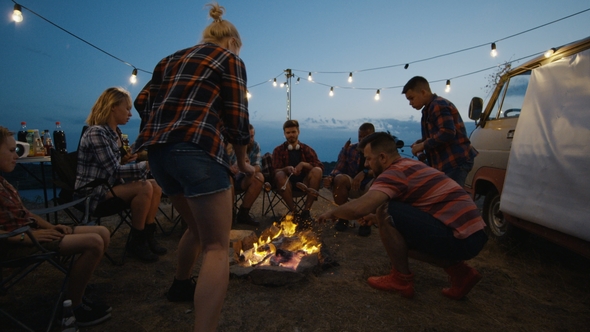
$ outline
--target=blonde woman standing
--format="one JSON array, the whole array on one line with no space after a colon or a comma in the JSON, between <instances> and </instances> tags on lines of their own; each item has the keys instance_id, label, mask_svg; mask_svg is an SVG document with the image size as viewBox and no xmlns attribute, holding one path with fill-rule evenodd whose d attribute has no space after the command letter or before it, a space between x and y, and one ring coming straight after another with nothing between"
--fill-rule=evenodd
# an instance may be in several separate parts
<instances>
[{"instance_id":1,"label":"blonde woman standing","mask_svg":"<svg viewBox=\"0 0 590 332\"><path fill-rule=\"evenodd\" d=\"M254 168L246 162L246 147L250 140L246 90L246 72L244 63L238 56L242 44L240 36L234 25L222 18L225 9L215 3L209 5L209 14L213 21L203 32L202 41L197 45L178 51L160 61L153 72L146 105L143 110L139 110L144 125L136 143L137 148L147 148L152 173L188 226L178 246L178 264L174 281L167 294L169 301L193 301L194 294L195 331L212 331L216 329L229 282L228 242L232 219L232 198L229 157L224 148L223 138L234 146L239 170L247 174L254 174ZM196 260L201 252L203 257L196 287L190 278Z\"/></svg>"}]
</instances>

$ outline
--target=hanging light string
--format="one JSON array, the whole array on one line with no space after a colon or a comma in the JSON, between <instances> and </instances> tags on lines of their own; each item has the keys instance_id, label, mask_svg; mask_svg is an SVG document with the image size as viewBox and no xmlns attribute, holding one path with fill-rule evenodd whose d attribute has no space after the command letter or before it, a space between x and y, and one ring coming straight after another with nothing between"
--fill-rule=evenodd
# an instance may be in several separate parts
<instances>
[{"instance_id":1,"label":"hanging light string","mask_svg":"<svg viewBox=\"0 0 590 332\"><path fill-rule=\"evenodd\" d=\"M68 34L90 46L107 55L121 62L130 67L134 68L134 71L141 71L145 73L152 74L152 72L141 69L124 60L119 58L82 38L69 31L46 18L39 14L29 8L19 4L13 0L12 1L15 5L19 5L23 9L25 9L31 13L52 25Z\"/></svg>"},{"instance_id":2,"label":"hanging light string","mask_svg":"<svg viewBox=\"0 0 590 332\"><path fill-rule=\"evenodd\" d=\"M376 89L381 90L399 88L402 86L389 87L371 88L340 86L329 85L311 80L312 73L331 74L336 74L349 73L349 78L351 81L353 73L371 71L403 66L406 70L410 64L423 62L459 53L489 45L490 42L438 55L405 63L350 71L315 71L292 69L292 71L304 72L308 73L308 81L319 85L330 86L332 91L334 87L342 89L374 90ZM19 10L25 9L31 13L59 29L101 52L133 68L132 80L136 75L138 70L151 75L152 72L139 68L128 62L112 54L93 44L51 21L27 7L19 4L14 0L11 1L15 4L15 10L18 6ZM590 8L586 9L541 25L495 40L492 44L501 41L541 28L572 17L587 12ZM495 68L496 66L483 69L451 78L432 81L432 83L466 76ZM256 84L249 87L249 89L263 84L273 80L275 81L282 73L272 78ZM298 78L296 82L299 82L301 77L292 74ZM528 56L519 59L523 59L532 56ZM511 63L519 60L513 60Z\"/></svg>"},{"instance_id":3,"label":"hanging light string","mask_svg":"<svg viewBox=\"0 0 590 332\"><path fill-rule=\"evenodd\" d=\"M455 51L433 56L426 58L418 60L403 63L384 66L357 70L351 71L350 70L344 71L314 71L293 69L293 71L303 72L315 74L315 73L328 74L337 74L354 73L378 70L396 67L407 66L411 64L427 61L459 53L478 48L491 45L490 44L509 39L529 32L561 21L586 12L590 11L590 8L569 15L552 21L517 33L498 39L493 42L488 42L474 46L469 47Z\"/></svg>"},{"instance_id":4,"label":"hanging light string","mask_svg":"<svg viewBox=\"0 0 590 332\"><path fill-rule=\"evenodd\" d=\"M403 88L404 85L400 85L385 87L361 87L341 86L319 82L314 80L308 82L310 83L332 88L331 91L334 89L340 89L363 90L378 90L376 91L395 89ZM476 74L482 72L494 69L498 67L497 65L492 66L478 70L462 74L448 78L440 79L429 81L429 83L434 83L443 82ZM532 54L510 61L505 63L511 64L516 62L546 53L543 51ZM294 74L295 77L299 77L298 75Z\"/></svg>"}]
</instances>

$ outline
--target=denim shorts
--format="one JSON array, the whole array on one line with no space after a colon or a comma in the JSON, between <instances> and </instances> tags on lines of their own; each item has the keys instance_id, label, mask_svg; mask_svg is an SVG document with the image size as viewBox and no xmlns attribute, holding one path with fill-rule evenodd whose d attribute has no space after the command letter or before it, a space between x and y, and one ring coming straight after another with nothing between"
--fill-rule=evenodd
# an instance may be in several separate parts
<instances>
[{"instance_id":1,"label":"denim shorts","mask_svg":"<svg viewBox=\"0 0 590 332\"><path fill-rule=\"evenodd\" d=\"M475 233L464 239L458 239L453 234L453 230L431 215L409 204L394 201L390 201L388 211L392 218L392 226L400 232L406 241L409 250L413 250L443 259L454 260L467 260L473 258L480 252L487 240L487 236L483 229Z\"/></svg>"},{"instance_id":2,"label":"denim shorts","mask_svg":"<svg viewBox=\"0 0 590 332\"><path fill-rule=\"evenodd\" d=\"M148 157L150 170L155 179L162 189L164 194L171 196L182 194L186 197L196 197L219 192L230 189L231 186L229 170L221 164L217 162L205 151L196 144L184 142L159 144L148 147Z\"/></svg>"}]
</instances>

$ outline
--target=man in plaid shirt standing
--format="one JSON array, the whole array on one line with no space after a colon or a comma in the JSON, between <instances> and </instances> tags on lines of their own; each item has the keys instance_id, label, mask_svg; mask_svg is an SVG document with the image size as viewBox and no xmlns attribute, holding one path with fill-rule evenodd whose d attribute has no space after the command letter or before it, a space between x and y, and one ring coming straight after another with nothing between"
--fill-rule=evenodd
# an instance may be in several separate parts
<instances>
[{"instance_id":1,"label":"man in plaid shirt standing","mask_svg":"<svg viewBox=\"0 0 590 332\"><path fill-rule=\"evenodd\" d=\"M467 175L472 168L474 159L477 155L477 151L472 147L461 117L455 105L448 100L432 93L428 82L424 77L416 76L407 82L402 91L412 107L422 112L421 125L422 139L416 141L412 146L412 154L417 156L424 153L427 164L443 172L463 187Z\"/></svg>"}]
</instances>

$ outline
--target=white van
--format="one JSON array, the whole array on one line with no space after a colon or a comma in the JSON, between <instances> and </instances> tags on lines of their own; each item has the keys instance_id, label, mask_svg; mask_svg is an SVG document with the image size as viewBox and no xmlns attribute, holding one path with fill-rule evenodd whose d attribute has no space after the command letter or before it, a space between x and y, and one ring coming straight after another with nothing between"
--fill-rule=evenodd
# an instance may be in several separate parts
<instances>
[{"instance_id":1,"label":"white van","mask_svg":"<svg viewBox=\"0 0 590 332\"><path fill-rule=\"evenodd\" d=\"M543 55L511 70L502 76L485 108L481 98L473 97L469 109L469 117L477 123L470 137L472 144L479 152L472 170L467 176L465 188L474 199L485 196L482 214L492 235L500 239L505 239L515 232L514 226L544 237L590 258L590 37L563 46L551 49L552 55Z\"/></svg>"}]
</instances>

